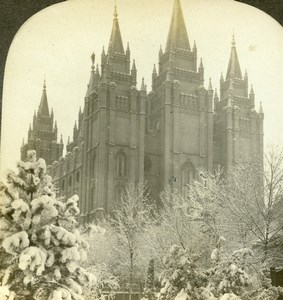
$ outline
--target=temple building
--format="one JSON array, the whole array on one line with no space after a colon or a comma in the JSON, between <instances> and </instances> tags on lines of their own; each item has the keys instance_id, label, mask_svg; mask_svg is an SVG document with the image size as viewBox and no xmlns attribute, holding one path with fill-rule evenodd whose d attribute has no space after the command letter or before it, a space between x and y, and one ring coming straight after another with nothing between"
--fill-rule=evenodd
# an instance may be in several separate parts
<instances>
[{"instance_id":1,"label":"temple building","mask_svg":"<svg viewBox=\"0 0 283 300\"><path fill-rule=\"evenodd\" d=\"M45 159L47 165L48 165L62 157L63 151L63 145L62 136L60 143L57 142L57 138L58 130L56 120L54 123L54 115L52 109L50 114L49 110L47 97L46 86L45 81L44 84L40 104L37 112L35 111L34 113L32 125L30 123L28 134L27 144L23 141L21 149L21 160L25 161L28 150L36 150L37 156Z\"/></svg>"},{"instance_id":2,"label":"temple building","mask_svg":"<svg viewBox=\"0 0 283 300\"><path fill-rule=\"evenodd\" d=\"M110 213L121 204L121 198L126 185L130 180L139 181L146 181L152 197L157 197L166 185L172 186L182 192L199 176L197 169L212 171L219 168L229 170L240 159L263 154L263 112L261 106L258 113L255 109L255 97L252 86L249 91L247 71L242 75L234 37L232 41L231 53L226 76L221 75L220 84L220 94L213 90L210 80L208 87L204 88L204 67L202 61L198 59L196 43L190 43L181 6L180 0L174 0L173 12L166 45L163 51L160 47L158 64L153 66L151 90L148 91L143 79L140 87L137 87L137 71L135 60L131 60L131 53L129 44L124 48L118 20L118 15L116 5L114 11L113 26L107 51L102 50L100 68L96 64L95 53L91 57L92 62L89 82L84 101L83 110L79 109L78 118L74 125L73 136L66 146L67 154L62 156L62 143L57 144L57 126L53 124L53 113L49 114L45 87L38 112L34 119L33 129L29 128L29 142L21 148L23 159L27 149L35 148L39 156L45 158L49 165L49 171L60 190L60 194L68 197L77 192L80 198L81 222L87 222L99 217L105 213Z\"/></svg>"}]
</instances>

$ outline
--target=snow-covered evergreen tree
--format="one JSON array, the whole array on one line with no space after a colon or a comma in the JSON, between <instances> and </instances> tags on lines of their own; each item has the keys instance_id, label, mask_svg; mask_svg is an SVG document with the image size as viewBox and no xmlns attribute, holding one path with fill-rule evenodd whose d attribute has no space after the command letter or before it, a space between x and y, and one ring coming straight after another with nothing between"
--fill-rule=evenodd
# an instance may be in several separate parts
<instances>
[{"instance_id":1,"label":"snow-covered evergreen tree","mask_svg":"<svg viewBox=\"0 0 283 300\"><path fill-rule=\"evenodd\" d=\"M64 201L56 198L56 194L51 178L46 172L46 165L43 159L36 159L36 151L29 151L27 162L18 162L18 174L10 170L7 176L7 184L0 183L0 256L0 300L24 299L62 300L82 299L82 285L92 282L95 278L79 265L87 257L84 249L87 245L82 239L77 228L76 218L79 213L78 204L78 196L74 196Z\"/></svg>"},{"instance_id":2,"label":"snow-covered evergreen tree","mask_svg":"<svg viewBox=\"0 0 283 300\"><path fill-rule=\"evenodd\" d=\"M143 299L147 299L151 300L155 298L155 293L154 282L155 278L154 265L154 259L152 259L149 261L149 265L146 280L145 279L144 295Z\"/></svg>"}]
</instances>

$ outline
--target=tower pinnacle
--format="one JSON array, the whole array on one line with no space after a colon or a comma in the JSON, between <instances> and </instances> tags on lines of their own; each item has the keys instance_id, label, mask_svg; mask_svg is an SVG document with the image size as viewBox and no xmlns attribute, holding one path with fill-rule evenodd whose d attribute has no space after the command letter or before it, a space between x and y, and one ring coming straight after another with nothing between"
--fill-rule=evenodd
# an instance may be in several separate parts
<instances>
[{"instance_id":1,"label":"tower pinnacle","mask_svg":"<svg viewBox=\"0 0 283 300\"><path fill-rule=\"evenodd\" d=\"M118 17L117 6L117 1L115 0L114 9L114 18L117 18Z\"/></svg>"},{"instance_id":2,"label":"tower pinnacle","mask_svg":"<svg viewBox=\"0 0 283 300\"><path fill-rule=\"evenodd\" d=\"M108 54L112 54L116 53L125 54L123 44L120 30L119 26L117 9L116 2L115 0L114 12L114 16L112 30L110 39L109 44L108 50Z\"/></svg>"},{"instance_id":3,"label":"tower pinnacle","mask_svg":"<svg viewBox=\"0 0 283 300\"><path fill-rule=\"evenodd\" d=\"M47 98L46 87L46 82L44 79L43 90L41 100L39 107L38 112L39 115L48 116L49 116L49 110Z\"/></svg>"},{"instance_id":4,"label":"tower pinnacle","mask_svg":"<svg viewBox=\"0 0 283 300\"><path fill-rule=\"evenodd\" d=\"M190 46L187 32L185 23L181 6L180 1L181 0L174 0L173 12L172 15L170 27L168 37L167 36L166 52L170 50L174 50L178 48L186 50L190 50Z\"/></svg>"},{"instance_id":5,"label":"tower pinnacle","mask_svg":"<svg viewBox=\"0 0 283 300\"><path fill-rule=\"evenodd\" d=\"M231 78L235 78L242 79L242 75L240 66L237 54L236 47L235 37L233 33L232 40L232 42L230 58L226 76L226 80Z\"/></svg>"}]
</instances>

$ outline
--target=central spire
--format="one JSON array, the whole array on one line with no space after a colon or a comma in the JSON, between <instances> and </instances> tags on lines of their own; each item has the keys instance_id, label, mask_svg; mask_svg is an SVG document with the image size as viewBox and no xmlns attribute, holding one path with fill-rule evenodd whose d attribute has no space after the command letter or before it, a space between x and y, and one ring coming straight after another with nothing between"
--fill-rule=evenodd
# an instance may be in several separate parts
<instances>
[{"instance_id":1,"label":"central spire","mask_svg":"<svg viewBox=\"0 0 283 300\"><path fill-rule=\"evenodd\" d=\"M173 10L170 27L166 46L166 51L173 50L177 49L177 48L181 49L190 50L190 45L187 32L185 23L181 6L180 1L181 0L174 0L174 5Z\"/></svg>"},{"instance_id":2,"label":"central spire","mask_svg":"<svg viewBox=\"0 0 283 300\"><path fill-rule=\"evenodd\" d=\"M232 44L230 58L226 76L226 80L232 78L232 77L240 79L242 79L242 75L240 66L237 54L236 48L236 44L234 34L233 35L232 40Z\"/></svg>"},{"instance_id":3,"label":"central spire","mask_svg":"<svg viewBox=\"0 0 283 300\"><path fill-rule=\"evenodd\" d=\"M114 16L112 30L110 39L109 44L108 50L108 54L118 53L123 54L125 54L120 30L119 26L117 8L116 2L115 0L114 12Z\"/></svg>"},{"instance_id":4,"label":"central spire","mask_svg":"<svg viewBox=\"0 0 283 300\"><path fill-rule=\"evenodd\" d=\"M49 116L49 111L47 98L46 87L46 82L44 79L43 89L40 105L39 104L39 109L38 111L39 115L45 116Z\"/></svg>"}]
</instances>

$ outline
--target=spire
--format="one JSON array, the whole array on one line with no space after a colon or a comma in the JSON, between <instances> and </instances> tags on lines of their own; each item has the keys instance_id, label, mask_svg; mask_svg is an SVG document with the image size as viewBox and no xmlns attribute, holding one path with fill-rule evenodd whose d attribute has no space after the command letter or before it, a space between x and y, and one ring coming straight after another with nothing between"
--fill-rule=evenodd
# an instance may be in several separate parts
<instances>
[{"instance_id":1,"label":"spire","mask_svg":"<svg viewBox=\"0 0 283 300\"><path fill-rule=\"evenodd\" d=\"M260 102L259 113L259 114L263 114L262 102Z\"/></svg>"},{"instance_id":2,"label":"spire","mask_svg":"<svg viewBox=\"0 0 283 300\"><path fill-rule=\"evenodd\" d=\"M36 122L36 111L34 111L33 120L33 126Z\"/></svg>"},{"instance_id":3,"label":"spire","mask_svg":"<svg viewBox=\"0 0 283 300\"><path fill-rule=\"evenodd\" d=\"M126 54L129 55L130 55L130 51L129 42L127 43Z\"/></svg>"},{"instance_id":4,"label":"spire","mask_svg":"<svg viewBox=\"0 0 283 300\"><path fill-rule=\"evenodd\" d=\"M104 57L106 56L105 51L104 45L103 47L101 56Z\"/></svg>"},{"instance_id":5,"label":"spire","mask_svg":"<svg viewBox=\"0 0 283 300\"><path fill-rule=\"evenodd\" d=\"M46 83L44 79L43 90L41 100L39 107L38 113L43 116L49 116L49 111L47 98L46 89Z\"/></svg>"},{"instance_id":6,"label":"spire","mask_svg":"<svg viewBox=\"0 0 283 300\"><path fill-rule=\"evenodd\" d=\"M219 98L218 93L216 88L215 90L214 97L214 101L217 102L219 101Z\"/></svg>"},{"instance_id":7,"label":"spire","mask_svg":"<svg viewBox=\"0 0 283 300\"><path fill-rule=\"evenodd\" d=\"M254 94L253 85L251 85L250 94L250 95L254 95L252 96L256 95Z\"/></svg>"},{"instance_id":8,"label":"spire","mask_svg":"<svg viewBox=\"0 0 283 300\"><path fill-rule=\"evenodd\" d=\"M167 38L166 51L178 49L177 48L188 50L190 50L190 46L183 14L180 2L180 0L174 0L173 12L172 15L170 27L168 36Z\"/></svg>"},{"instance_id":9,"label":"spire","mask_svg":"<svg viewBox=\"0 0 283 300\"><path fill-rule=\"evenodd\" d=\"M248 74L247 69L245 69L245 73L244 78L247 82L248 79Z\"/></svg>"},{"instance_id":10,"label":"spire","mask_svg":"<svg viewBox=\"0 0 283 300\"><path fill-rule=\"evenodd\" d=\"M155 63L154 65L152 75L157 75L156 67Z\"/></svg>"},{"instance_id":11,"label":"spire","mask_svg":"<svg viewBox=\"0 0 283 300\"><path fill-rule=\"evenodd\" d=\"M235 45L236 45L235 41L234 34L233 34L231 51L229 63L226 76L226 80L233 77L235 78L242 79L242 75L240 66Z\"/></svg>"},{"instance_id":12,"label":"spire","mask_svg":"<svg viewBox=\"0 0 283 300\"><path fill-rule=\"evenodd\" d=\"M204 69L203 64L202 58L200 58L200 62L199 69Z\"/></svg>"},{"instance_id":13,"label":"spire","mask_svg":"<svg viewBox=\"0 0 283 300\"><path fill-rule=\"evenodd\" d=\"M144 82L144 78L142 78L142 82L140 90L146 92L146 86Z\"/></svg>"},{"instance_id":14,"label":"spire","mask_svg":"<svg viewBox=\"0 0 283 300\"><path fill-rule=\"evenodd\" d=\"M57 121L55 119L54 130L56 133L58 129L57 126Z\"/></svg>"},{"instance_id":15,"label":"spire","mask_svg":"<svg viewBox=\"0 0 283 300\"><path fill-rule=\"evenodd\" d=\"M60 144L63 144L63 138L61 133Z\"/></svg>"},{"instance_id":16,"label":"spire","mask_svg":"<svg viewBox=\"0 0 283 300\"><path fill-rule=\"evenodd\" d=\"M213 91L212 86L211 78L209 78L208 92L209 91Z\"/></svg>"},{"instance_id":17,"label":"spire","mask_svg":"<svg viewBox=\"0 0 283 300\"><path fill-rule=\"evenodd\" d=\"M196 52L197 51L196 42L194 39L193 51Z\"/></svg>"},{"instance_id":18,"label":"spire","mask_svg":"<svg viewBox=\"0 0 283 300\"><path fill-rule=\"evenodd\" d=\"M162 45L160 45L159 56L160 58L163 54Z\"/></svg>"},{"instance_id":19,"label":"spire","mask_svg":"<svg viewBox=\"0 0 283 300\"><path fill-rule=\"evenodd\" d=\"M108 54L118 53L123 54L125 54L120 30L119 26L117 8L116 3L115 1L114 12L114 17L113 22L112 31L109 43L108 52Z\"/></svg>"},{"instance_id":20,"label":"spire","mask_svg":"<svg viewBox=\"0 0 283 300\"><path fill-rule=\"evenodd\" d=\"M136 71L137 69L136 68L135 59L133 59L132 67L132 71Z\"/></svg>"}]
</instances>

